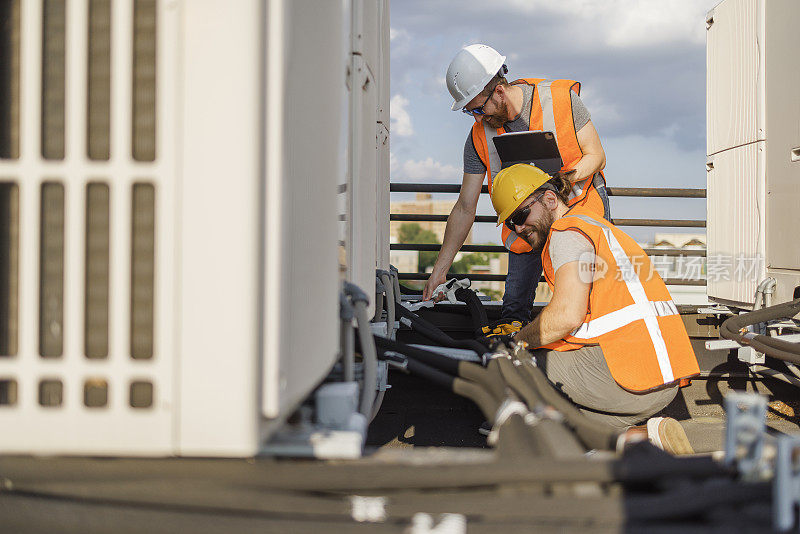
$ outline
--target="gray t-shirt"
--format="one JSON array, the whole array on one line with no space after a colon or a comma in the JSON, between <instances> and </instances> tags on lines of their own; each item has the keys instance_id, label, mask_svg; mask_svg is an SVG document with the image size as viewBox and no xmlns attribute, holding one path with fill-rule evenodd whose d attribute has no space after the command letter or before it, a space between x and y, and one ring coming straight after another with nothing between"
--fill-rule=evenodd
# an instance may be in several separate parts
<instances>
[{"instance_id":1,"label":"gray t-shirt","mask_svg":"<svg viewBox=\"0 0 800 534\"><path fill-rule=\"evenodd\" d=\"M530 127L529 121L531 109L531 104L534 87L524 84L519 86L523 91L523 99L522 110L517 119L508 122L503 125L504 129L508 132L528 131ZM486 168L479 157L474 145L472 138L472 130L470 129L466 141L464 149L464 173L473 174L485 174ZM591 118L589 112L579 97L574 91L570 91L573 114L574 127L576 132L588 123Z\"/></svg>"},{"instance_id":2,"label":"gray t-shirt","mask_svg":"<svg viewBox=\"0 0 800 534\"><path fill-rule=\"evenodd\" d=\"M549 245L548 249L554 273L562 266L567 263L580 260L585 261L589 258L594 258L594 248L590 241L580 232L572 230L565 230L561 231L553 231L550 237Z\"/></svg>"}]
</instances>

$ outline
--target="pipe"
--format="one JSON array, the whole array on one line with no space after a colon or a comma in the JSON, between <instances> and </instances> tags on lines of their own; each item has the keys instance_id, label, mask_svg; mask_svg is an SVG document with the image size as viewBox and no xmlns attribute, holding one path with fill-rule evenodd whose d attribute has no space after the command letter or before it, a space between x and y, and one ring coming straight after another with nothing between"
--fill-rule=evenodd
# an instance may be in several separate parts
<instances>
[{"instance_id":1,"label":"pipe","mask_svg":"<svg viewBox=\"0 0 800 534\"><path fill-rule=\"evenodd\" d=\"M374 314L372 318L372 322L382 322L382 314L384 307L384 292L385 290L382 283L376 275L375 303L375 307Z\"/></svg>"},{"instance_id":2,"label":"pipe","mask_svg":"<svg viewBox=\"0 0 800 534\"><path fill-rule=\"evenodd\" d=\"M606 189L609 196L648 197L691 198L706 198L706 189L688 188L640 188L618 187L608 187ZM460 184L432 183L408 183L390 182L390 192L411 192L448 193L460 193ZM481 192L488 194L488 186L483 184Z\"/></svg>"},{"instance_id":3,"label":"pipe","mask_svg":"<svg viewBox=\"0 0 800 534\"><path fill-rule=\"evenodd\" d=\"M377 385L377 353L371 331L370 322L367 313L368 298L362 290L352 283L344 282L345 293L349 295L354 304L362 357L364 365L364 376L362 394L359 411L366 417L371 416Z\"/></svg>"},{"instance_id":4,"label":"pipe","mask_svg":"<svg viewBox=\"0 0 800 534\"><path fill-rule=\"evenodd\" d=\"M344 381L349 382L354 381L354 331L352 323L355 313L354 308L347 298L344 293L340 293L340 319L341 321L340 334L342 345L342 354L343 376Z\"/></svg>"},{"instance_id":5,"label":"pipe","mask_svg":"<svg viewBox=\"0 0 800 534\"><path fill-rule=\"evenodd\" d=\"M489 322L486 311L477 294L472 290L464 288L458 288L455 292L456 299L466 304L473 322L473 326L476 332Z\"/></svg>"},{"instance_id":6,"label":"pipe","mask_svg":"<svg viewBox=\"0 0 800 534\"><path fill-rule=\"evenodd\" d=\"M385 395L385 390L380 390L377 394L376 398L374 402L373 409L368 421L370 424L375 418L379 412L383 402Z\"/></svg>"},{"instance_id":7,"label":"pipe","mask_svg":"<svg viewBox=\"0 0 800 534\"><path fill-rule=\"evenodd\" d=\"M511 389L521 396L524 401L532 411L545 404L544 400L536 391L536 390L524 381L514 364L508 358L496 358L490 361L497 364L504 379Z\"/></svg>"},{"instance_id":8,"label":"pipe","mask_svg":"<svg viewBox=\"0 0 800 534\"><path fill-rule=\"evenodd\" d=\"M577 457L585 453L586 451L579 439L559 421L548 419L543 419L530 429L541 455L564 458ZM546 405L539 394L522 379L518 367L523 364L514 365L507 357L499 357L490 361L496 365L509 387L522 397L532 412L537 413Z\"/></svg>"},{"instance_id":9,"label":"pipe","mask_svg":"<svg viewBox=\"0 0 800 534\"><path fill-rule=\"evenodd\" d=\"M488 351L482 344L474 340L467 339L461 340L456 340L449 336L436 326L409 310L403 306L397 306L401 317L404 317L412 323L412 327L424 336L431 340L440 344L454 348L462 348L475 351L479 356Z\"/></svg>"},{"instance_id":10,"label":"pipe","mask_svg":"<svg viewBox=\"0 0 800 534\"><path fill-rule=\"evenodd\" d=\"M388 272L379 270L380 278L386 293L387 326L386 331L388 337L393 338L394 334L395 316L397 303L394 294L394 286L391 278Z\"/></svg>"},{"instance_id":11,"label":"pipe","mask_svg":"<svg viewBox=\"0 0 800 534\"><path fill-rule=\"evenodd\" d=\"M747 327L760 323L783 318L792 318L800 312L800 298L792 301L731 317L724 321L720 328L720 335L725 338L733 340L743 345L748 345L757 351L772 357L800 365L800 344L790 342L768 336L746 332Z\"/></svg>"},{"instance_id":12,"label":"pipe","mask_svg":"<svg viewBox=\"0 0 800 534\"><path fill-rule=\"evenodd\" d=\"M460 378L455 378L452 387L453 392L470 399L477 405L486 419L494 424L497 413L500 403L486 390L473 382Z\"/></svg>"},{"instance_id":13,"label":"pipe","mask_svg":"<svg viewBox=\"0 0 800 534\"><path fill-rule=\"evenodd\" d=\"M759 294L761 297L761 301L760 306L762 309L771 306L771 297L774 292L776 284L775 278L769 277L762 280L758 285L754 297L754 310L759 309Z\"/></svg>"},{"instance_id":14,"label":"pipe","mask_svg":"<svg viewBox=\"0 0 800 534\"><path fill-rule=\"evenodd\" d=\"M494 396L498 401L502 401L506 396L506 385L496 366L491 360L486 368L480 366L474 363L462 361L458 361L458 375L473 382L478 383Z\"/></svg>"},{"instance_id":15,"label":"pipe","mask_svg":"<svg viewBox=\"0 0 800 534\"><path fill-rule=\"evenodd\" d=\"M407 368L410 373L426 379L441 387L452 390L455 377L449 374L439 370L420 361L409 357Z\"/></svg>"},{"instance_id":16,"label":"pipe","mask_svg":"<svg viewBox=\"0 0 800 534\"><path fill-rule=\"evenodd\" d=\"M377 382L377 354L373 338L370 327L370 322L367 313L367 306L366 302L358 301L355 308L358 326L359 338L361 345L361 352L364 365L364 378L362 396L359 410L365 417L369 417L371 413L376 392Z\"/></svg>"},{"instance_id":17,"label":"pipe","mask_svg":"<svg viewBox=\"0 0 800 534\"><path fill-rule=\"evenodd\" d=\"M459 361L436 353L415 347L393 340L376 335L374 338L375 345L381 353L389 351L401 354L408 358L412 358L426 365L455 377L459 372Z\"/></svg>"},{"instance_id":18,"label":"pipe","mask_svg":"<svg viewBox=\"0 0 800 534\"><path fill-rule=\"evenodd\" d=\"M399 272L397 268L390 264L390 270L396 302L398 304L402 304L402 294L399 282Z\"/></svg>"},{"instance_id":19,"label":"pipe","mask_svg":"<svg viewBox=\"0 0 800 534\"><path fill-rule=\"evenodd\" d=\"M398 491L416 489L489 487L498 485L589 482L644 484L651 485L659 481L686 479L700 480L712 478L731 479L735 474L735 470L724 466L708 457L674 457L663 455L636 454L618 459L561 459L528 458L525 462L509 461L501 458L491 461L470 463L467 468L462 464L433 464L419 465L404 463L398 465L380 464L359 464L356 470L352 464L326 464L310 463L304 466L296 463L269 462L259 472L259 463L248 466L250 470L228 469L229 477L234 480L252 479L254 471L264 475L250 482L254 489L301 491L307 490L326 491L377 491L388 488Z\"/></svg>"},{"instance_id":20,"label":"pipe","mask_svg":"<svg viewBox=\"0 0 800 534\"><path fill-rule=\"evenodd\" d=\"M528 382L547 404L553 407L563 415L569 425L573 428L580 439L587 447L592 449L615 450L619 434L613 427L586 418L572 402L565 398L553 388L540 368L535 366L533 359L529 352L524 350L516 350L514 356L522 363L519 367L524 381L527 377ZM526 359L519 358L520 353L528 355Z\"/></svg>"}]
</instances>

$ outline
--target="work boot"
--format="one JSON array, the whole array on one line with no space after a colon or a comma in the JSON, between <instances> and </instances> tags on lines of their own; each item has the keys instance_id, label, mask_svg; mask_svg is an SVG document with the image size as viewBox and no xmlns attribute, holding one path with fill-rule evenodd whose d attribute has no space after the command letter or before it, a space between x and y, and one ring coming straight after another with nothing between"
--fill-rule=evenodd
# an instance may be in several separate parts
<instances>
[{"instance_id":1,"label":"work boot","mask_svg":"<svg viewBox=\"0 0 800 534\"><path fill-rule=\"evenodd\" d=\"M683 428L677 420L669 417L655 417L648 420L646 426L648 439L652 444L668 453L675 455L679 455L694 454L693 449Z\"/></svg>"}]
</instances>

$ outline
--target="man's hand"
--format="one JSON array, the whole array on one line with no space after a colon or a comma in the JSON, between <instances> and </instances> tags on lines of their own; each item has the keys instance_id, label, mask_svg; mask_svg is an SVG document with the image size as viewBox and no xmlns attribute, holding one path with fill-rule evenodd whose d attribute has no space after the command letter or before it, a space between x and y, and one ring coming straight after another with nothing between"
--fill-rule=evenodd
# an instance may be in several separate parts
<instances>
[{"instance_id":1,"label":"man's hand","mask_svg":"<svg viewBox=\"0 0 800 534\"><path fill-rule=\"evenodd\" d=\"M428 300L433 298L438 295L433 295L434 290L441 284L446 282L446 274L438 274L435 270L430 276L427 281L423 290L423 300ZM437 301L444 297L440 292L439 298L435 299Z\"/></svg>"},{"instance_id":2,"label":"man's hand","mask_svg":"<svg viewBox=\"0 0 800 534\"><path fill-rule=\"evenodd\" d=\"M435 262L433 271L428 280L423 291L423 301L436 297L433 292L437 286L445 282L448 271L459 249L463 243L473 223L484 177L484 174L470 174L464 173L459 197L449 215L443 238L442 246Z\"/></svg>"}]
</instances>

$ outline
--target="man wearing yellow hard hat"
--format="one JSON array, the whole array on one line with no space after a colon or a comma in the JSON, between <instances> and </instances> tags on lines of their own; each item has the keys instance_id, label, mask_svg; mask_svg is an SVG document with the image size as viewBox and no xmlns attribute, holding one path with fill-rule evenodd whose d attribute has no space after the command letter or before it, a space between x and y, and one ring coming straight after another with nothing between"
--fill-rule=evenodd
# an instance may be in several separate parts
<instances>
[{"instance_id":1,"label":"man wearing yellow hard hat","mask_svg":"<svg viewBox=\"0 0 800 534\"><path fill-rule=\"evenodd\" d=\"M579 205L567 206L570 182L561 172L552 177L532 165L517 164L497 173L491 197L499 225L504 224L541 253L544 275L552 293L551 301L534 320L513 336L513 340L527 342L549 380L587 416L624 429L641 422L665 408L677 394L680 385L700 371L683 323L665 285L646 254L632 238L593 211ZM672 418L656 417L648 420L646 431L650 439L667 450L678 453L692 452L681 426Z\"/></svg>"}]
</instances>

